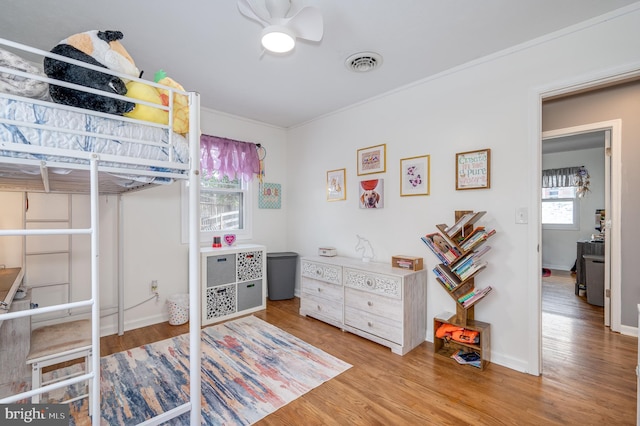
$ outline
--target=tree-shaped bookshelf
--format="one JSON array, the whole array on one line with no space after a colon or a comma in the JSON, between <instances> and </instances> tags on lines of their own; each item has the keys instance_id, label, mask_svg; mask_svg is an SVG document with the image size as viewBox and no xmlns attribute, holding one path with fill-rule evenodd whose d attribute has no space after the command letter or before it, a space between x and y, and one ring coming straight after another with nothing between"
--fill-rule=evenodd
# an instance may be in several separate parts
<instances>
[{"instance_id":1,"label":"tree-shaped bookshelf","mask_svg":"<svg viewBox=\"0 0 640 426\"><path fill-rule=\"evenodd\" d=\"M455 225L449 226L442 224L436 225L437 232L422 237L423 241L441 261L433 270L437 280L456 304L456 314L444 313L434 318L434 346L436 353L448 357L460 353L478 353L479 361L469 364L483 369L489 361L489 324L475 320L474 308L476 303L481 300L492 290L491 285L479 290L475 285L475 276L488 265L481 257L492 248L484 243L496 232L474 224L487 212L455 211ZM466 336L475 336L475 340L465 341L465 335L457 339L450 334L442 334L441 325L450 325L449 329L463 329Z\"/></svg>"}]
</instances>

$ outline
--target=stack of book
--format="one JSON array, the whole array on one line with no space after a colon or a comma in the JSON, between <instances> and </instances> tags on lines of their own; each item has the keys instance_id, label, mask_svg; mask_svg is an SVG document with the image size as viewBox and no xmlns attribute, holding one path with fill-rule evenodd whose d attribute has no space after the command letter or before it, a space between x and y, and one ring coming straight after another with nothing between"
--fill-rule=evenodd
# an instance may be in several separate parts
<instances>
[{"instance_id":1,"label":"stack of book","mask_svg":"<svg viewBox=\"0 0 640 426\"><path fill-rule=\"evenodd\" d=\"M458 301L463 307L467 308L471 306L476 302L488 294L492 289L491 285L479 290L475 288L470 292L457 299Z\"/></svg>"},{"instance_id":2,"label":"stack of book","mask_svg":"<svg viewBox=\"0 0 640 426\"><path fill-rule=\"evenodd\" d=\"M492 248L489 246L485 246L481 248L472 252L453 266L450 271L454 272L462 281L466 279L487 265L487 262L481 261L480 262L480 258L487 252Z\"/></svg>"},{"instance_id":3,"label":"stack of book","mask_svg":"<svg viewBox=\"0 0 640 426\"><path fill-rule=\"evenodd\" d=\"M459 243L460 247L465 251L471 250L481 242L487 239L491 236L495 234L495 230L486 231L484 227L477 227L466 237Z\"/></svg>"},{"instance_id":4,"label":"stack of book","mask_svg":"<svg viewBox=\"0 0 640 426\"><path fill-rule=\"evenodd\" d=\"M461 364L465 364L473 366L477 368L481 368L482 358L481 360L480 354L474 351L472 352L465 352L464 350L460 350L452 354L451 357Z\"/></svg>"},{"instance_id":5,"label":"stack of book","mask_svg":"<svg viewBox=\"0 0 640 426\"><path fill-rule=\"evenodd\" d=\"M461 255L461 253L458 248L450 244L438 233L432 233L420 238L431 250L443 264L448 265L456 261Z\"/></svg>"},{"instance_id":6,"label":"stack of book","mask_svg":"<svg viewBox=\"0 0 640 426\"><path fill-rule=\"evenodd\" d=\"M432 270L435 274L437 279L441 282L450 290L454 289L462 282L456 275L451 273L449 269L440 265L436 265L436 267Z\"/></svg>"}]
</instances>

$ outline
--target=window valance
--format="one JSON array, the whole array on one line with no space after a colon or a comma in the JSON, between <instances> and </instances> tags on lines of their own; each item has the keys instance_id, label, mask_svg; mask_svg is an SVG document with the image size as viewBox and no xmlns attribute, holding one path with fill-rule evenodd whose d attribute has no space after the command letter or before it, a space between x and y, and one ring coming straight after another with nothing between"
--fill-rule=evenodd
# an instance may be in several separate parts
<instances>
[{"instance_id":1,"label":"window valance","mask_svg":"<svg viewBox=\"0 0 640 426\"><path fill-rule=\"evenodd\" d=\"M582 167L565 167L567 168L548 169L542 171L542 188L571 187L578 186L578 175Z\"/></svg>"},{"instance_id":2,"label":"window valance","mask_svg":"<svg viewBox=\"0 0 640 426\"><path fill-rule=\"evenodd\" d=\"M206 177L210 177L214 171L217 171L221 177L226 176L231 180L238 178L248 181L252 179L254 175L260 173L260 163L256 147L257 144L202 134L200 142L201 160L201 170Z\"/></svg>"}]
</instances>

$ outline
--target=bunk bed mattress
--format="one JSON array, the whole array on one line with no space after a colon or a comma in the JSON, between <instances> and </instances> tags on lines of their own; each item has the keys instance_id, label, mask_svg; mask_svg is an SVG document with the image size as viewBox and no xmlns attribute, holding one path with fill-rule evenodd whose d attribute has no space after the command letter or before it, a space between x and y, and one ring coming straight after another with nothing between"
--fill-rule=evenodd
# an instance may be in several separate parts
<instances>
[{"instance_id":1,"label":"bunk bed mattress","mask_svg":"<svg viewBox=\"0 0 640 426\"><path fill-rule=\"evenodd\" d=\"M0 97L0 118L52 127L59 130L27 127L16 124L0 123L0 141L69 150L108 154L130 159L142 159L169 162L172 151L172 162L186 164L189 158L188 142L183 136L173 133L171 143L169 145L169 132L165 129L87 114L26 101ZM28 153L0 149L0 157L11 157L79 163L87 161L78 158ZM141 181L159 183L168 183L172 179L158 178L147 176L135 176L135 169L141 170L164 171L172 170L168 162L167 167L151 167L132 164L124 165L117 163L118 167L132 169L128 177ZM121 140L125 138L154 142L161 142L163 146L149 145ZM70 129L90 133L82 135L67 133Z\"/></svg>"}]
</instances>

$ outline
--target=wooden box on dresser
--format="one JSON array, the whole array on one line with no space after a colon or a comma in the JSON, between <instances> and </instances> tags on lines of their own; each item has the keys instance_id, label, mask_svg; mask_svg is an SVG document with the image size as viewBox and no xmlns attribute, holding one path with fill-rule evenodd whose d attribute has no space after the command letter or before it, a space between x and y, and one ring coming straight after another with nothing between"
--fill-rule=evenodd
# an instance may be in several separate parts
<instances>
[{"instance_id":1,"label":"wooden box on dresser","mask_svg":"<svg viewBox=\"0 0 640 426\"><path fill-rule=\"evenodd\" d=\"M261 310L266 308L266 246L252 244L240 244L235 246L219 248L201 248L201 282L202 324L205 325Z\"/></svg>"},{"instance_id":2,"label":"wooden box on dresser","mask_svg":"<svg viewBox=\"0 0 640 426\"><path fill-rule=\"evenodd\" d=\"M427 270L416 271L394 268L390 265L337 256L333 257L301 257L301 277L300 314L315 318L390 348L396 354L403 355L426 340L427 317L426 312L426 290Z\"/></svg>"}]
</instances>

